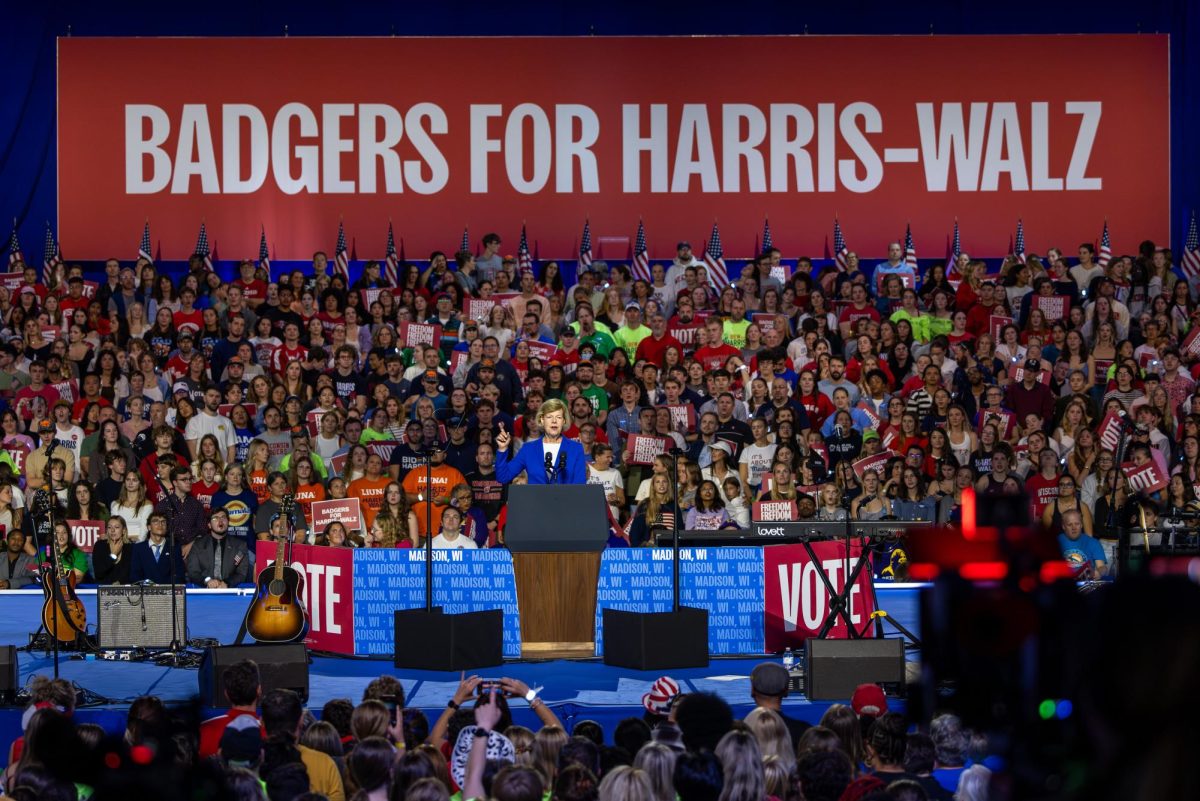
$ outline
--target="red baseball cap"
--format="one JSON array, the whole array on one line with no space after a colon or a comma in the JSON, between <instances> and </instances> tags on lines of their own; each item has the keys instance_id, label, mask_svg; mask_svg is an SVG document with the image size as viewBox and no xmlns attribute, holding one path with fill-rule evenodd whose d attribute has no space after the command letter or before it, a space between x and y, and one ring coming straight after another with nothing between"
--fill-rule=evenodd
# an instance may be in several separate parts
<instances>
[{"instance_id":1,"label":"red baseball cap","mask_svg":"<svg viewBox=\"0 0 1200 801\"><path fill-rule=\"evenodd\" d=\"M865 683L858 686L852 696L851 705L856 714L874 717L879 717L888 711L888 705L886 696L879 684Z\"/></svg>"}]
</instances>

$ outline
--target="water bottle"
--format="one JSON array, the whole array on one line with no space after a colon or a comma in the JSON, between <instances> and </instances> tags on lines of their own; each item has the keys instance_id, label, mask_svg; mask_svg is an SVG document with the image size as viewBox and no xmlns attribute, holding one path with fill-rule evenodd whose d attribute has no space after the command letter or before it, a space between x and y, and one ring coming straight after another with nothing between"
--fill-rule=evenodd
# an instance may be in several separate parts
<instances>
[{"instance_id":1,"label":"water bottle","mask_svg":"<svg viewBox=\"0 0 1200 801\"><path fill-rule=\"evenodd\" d=\"M795 656L793 650L789 647L785 649L783 656L783 666L789 673L793 670L795 663Z\"/></svg>"}]
</instances>

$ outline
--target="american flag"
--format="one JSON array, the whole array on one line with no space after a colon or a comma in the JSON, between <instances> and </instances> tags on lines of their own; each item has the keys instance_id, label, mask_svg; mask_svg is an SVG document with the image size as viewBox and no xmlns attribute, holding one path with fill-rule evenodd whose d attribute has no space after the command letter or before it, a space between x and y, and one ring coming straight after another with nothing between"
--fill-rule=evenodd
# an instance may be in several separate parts
<instances>
[{"instance_id":1,"label":"american flag","mask_svg":"<svg viewBox=\"0 0 1200 801\"><path fill-rule=\"evenodd\" d=\"M1194 210L1191 217L1181 262L1182 270L1189 279L1194 280L1200 278L1200 233L1198 233L1197 222Z\"/></svg>"},{"instance_id":2,"label":"american flag","mask_svg":"<svg viewBox=\"0 0 1200 801\"><path fill-rule=\"evenodd\" d=\"M954 230L952 242L947 261L948 275L952 277L959 277L957 266L959 258L961 254L961 243L959 227L959 223L956 217L954 225Z\"/></svg>"},{"instance_id":3,"label":"american flag","mask_svg":"<svg viewBox=\"0 0 1200 801\"><path fill-rule=\"evenodd\" d=\"M213 260L211 256L207 232L205 223L202 222L197 242L194 253L202 257L205 269L211 272L213 269Z\"/></svg>"},{"instance_id":4,"label":"american flag","mask_svg":"<svg viewBox=\"0 0 1200 801\"><path fill-rule=\"evenodd\" d=\"M1100 243L1098 265L1102 268L1107 267L1112 255L1111 248L1111 240L1107 220L1105 220Z\"/></svg>"},{"instance_id":5,"label":"american flag","mask_svg":"<svg viewBox=\"0 0 1200 801\"><path fill-rule=\"evenodd\" d=\"M394 287L398 285L398 266L399 262L396 251L393 227L391 222L389 222L384 268L384 276L386 281L390 286Z\"/></svg>"},{"instance_id":6,"label":"american flag","mask_svg":"<svg viewBox=\"0 0 1200 801\"><path fill-rule=\"evenodd\" d=\"M47 221L44 256L43 275L43 281L48 287L51 283L51 279L58 267L62 264L62 260L59 247L55 239L49 223Z\"/></svg>"},{"instance_id":7,"label":"american flag","mask_svg":"<svg viewBox=\"0 0 1200 801\"><path fill-rule=\"evenodd\" d=\"M151 240L148 219L145 223L136 259L145 259L153 264L154 260L151 254Z\"/></svg>"},{"instance_id":8,"label":"american flag","mask_svg":"<svg viewBox=\"0 0 1200 801\"><path fill-rule=\"evenodd\" d=\"M259 267L265 269L270 276L270 259L267 239L265 235L265 225L261 230L260 242L258 258L259 260Z\"/></svg>"},{"instance_id":9,"label":"american flag","mask_svg":"<svg viewBox=\"0 0 1200 801\"><path fill-rule=\"evenodd\" d=\"M643 221L639 220L634 249L632 274L634 278L644 280L648 282L652 280L652 274L648 255L648 251Z\"/></svg>"},{"instance_id":10,"label":"american flag","mask_svg":"<svg viewBox=\"0 0 1200 801\"><path fill-rule=\"evenodd\" d=\"M336 245L335 250L335 260L334 271L335 275L340 275L348 284L349 280L349 259L343 221L339 221L339 225Z\"/></svg>"},{"instance_id":11,"label":"american flag","mask_svg":"<svg viewBox=\"0 0 1200 801\"><path fill-rule=\"evenodd\" d=\"M585 219L585 223L580 246L579 261L578 265L580 269L586 269L590 267L593 261L592 247L590 229L590 221Z\"/></svg>"},{"instance_id":12,"label":"american flag","mask_svg":"<svg viewBox=\"0 0 1200 801\"><path fill-rule=\"evenodd\" d=\"M847 247L839 221L835 217L833 240L834 259L839 271L845 271L847 268L847 256L849 252Z\"/></svg>"},{"instance_id":13,"label":"american flag","mask_svg":"<svg viewBox=\"0 0 1200 801\"><path fill-rule=\"evenodd\" d=\"M517 255L519 272L523 273L527 270L532 271L532 260L529 249L527 240L525 224L523 222L520 241Z\"/></svg>"},{"instance_id":14,"label":"american flag","mask_svg":"<svg viewBox=\"0 0 1200 801\"><path fill-rule=\"evenodd\" d=\"M764 221L764 228L762 237L762 241L760 253L765 253L769 251L773 248L773 242L769 224L769 220L765 218Z\"/></svg>"},{"instance_id":15,"label":"american flag","mask_svg":"<svg viewBox=\"0 0 1200 801\"><path fill-rule=\"evenodd\" d=\"M460 246L460 252L470 252L470 240L467 226L464 226Z\"/></svg>"},{"instance_id":16,"label":"american flag","mask_svg":"<svg viewBox=\"0 0 1200 801\"><path fill-rule=\"evenodd\" d=\"M706 245L703 260L706 266L710 285L720 292L726 287L731 285L723 256L723 250L717 224L715 221L711 235Z\"/></svg>"},{"instance_id":17,"label":"american flag","mask_svg":"<svg viewBox=\"0 0 1200 801\"><path fill-rule=\"evenodd\" d=\"M1021 264L1026 263L1025 244L1025 240L1023 228L1023 221L1019 218L1016 233L1015 246L1014 244L1013 253Z\"/></svg>"},{"instance_id":18,"label":"american flag","mask_svg":"<svg viewBox=\"0 0 1200 801\"><path fill-rule=\"evenodd\" d=\"M9 257L8 262L10 266L18 262L24 262L24 257L21 251L18 239L17 230L16 219L14 219L12 233L9 242Z\"/></svg>"},{"instance_id":19,"label":"american flag","mask_svg":"<svg viewBox=\"0 0 1200 801\"><path fill-rule=\"evenodd\" d=\"M905 264L915 270L917 269L917 258L911 232L911 224L906 225L905 246Z\"/></svg>"}]
</instances>

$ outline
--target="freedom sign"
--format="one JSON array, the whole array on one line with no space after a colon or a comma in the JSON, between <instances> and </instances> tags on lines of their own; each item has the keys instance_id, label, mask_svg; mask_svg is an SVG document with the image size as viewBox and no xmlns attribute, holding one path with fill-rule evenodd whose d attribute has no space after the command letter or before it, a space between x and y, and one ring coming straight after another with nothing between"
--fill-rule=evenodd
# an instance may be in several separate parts
<instances>
[{"instance_id":1,"label":"freedom sign","mask_svg":"<svg viewBox=\"0 0 1200 801\"><path fill-rule=\"evenodd\" d=\"M802 647L806 639L818 635L830 608L830 593L819 573L826 575L835 592L842 592L847 582L845 545L832 541L808 543L817 559L812 559L803 545L776 545L763 548L764 563L766 652L780 651L787 647ZM870 568L868 564L860 573L850 592L848 609L851 622L863 636L873 636L874 623L870 620L874 609L870 589ZM845 620L839 616L827 635L831 638L846 638L850 636ZM862 552L861 545L851 545L850 568L852 572Z\"/></svg>"},{"instance_id":2,"label":"freedom sign","mask_svg":"<svg viewBox=\"0 0 1200 801\"><path fill-rule=\"evenodd\" d=\"M74 258L100 260L124 247L149 215L164 241L190 248L202 218L210 236L250 252L265 226L281 261L332 249L339 217L351 237L375 239L381 257L389 218L400 221L409 252L426 253L456 243L465 223L516 243L523 219L545 257L572 257L585 215L593 237L632 236L640 214L648 227L651 259L667 259L677 238L703 239L717 218L733 255L749 251L767 210L772 219L812 221L786 232L792 252L822 252L835 209L852 247L865 255L882 255L894 229L908 220L917 252L942 252L949 220L959 217L971 255L999 256L1017 218L1023 218L1028 250L1096 238L1099 220L1110 220L1115 252L1134 252L1139 239L1170 241L1169 177L1170 135L1167 35L1089 35L1087 45L1106 57L1084 61L1044 57L1078 49L1078 36L710 37L500 38L505 68L481 71L472 59L447 59L445 54L478 47L474 38L323 38L321 59L304 38L62 38L58 43L59 227ZM885 50L904 53L904 59L869 60L847 71L844 54ZM805 81L795 81L796 63L805 63ZM703 209L678 201L704 196ZM748 52L770 52L767 60L745 58Z\"/></svg>"}]
</instances>

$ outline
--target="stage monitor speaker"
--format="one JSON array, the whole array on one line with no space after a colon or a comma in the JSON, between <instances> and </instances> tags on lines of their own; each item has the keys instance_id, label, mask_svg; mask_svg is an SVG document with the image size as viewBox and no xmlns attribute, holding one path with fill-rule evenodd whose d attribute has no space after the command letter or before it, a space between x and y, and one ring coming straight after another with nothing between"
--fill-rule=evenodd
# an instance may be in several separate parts
<instances>
[{"instance_id":1,"label":"stage monitor speaker","mask_svg":"<svg viewBox=\"0 0 1200 801\"><path fill-rule=\"evenodd\" d=\"M604 664L642 670L658 670L708 666L708 613L706 609L680 607L678 612L646 613L604 608L602 617L603 659Z\"/></svg>"},{"instance_id":2,"label":"stage monitor speaker","mask_svg":"<svg viewBox=\"0 0 1200 801\"><path fill-rule=\"evenodd\" d=\"M805 645L805 657L806 697L810 700L834 700L848 702L857 687L865 683L903 683L905 679L904 639L898 638L872 639L825 639L809 638Z\"/></svg>"},{"instance_id":3,"label":"stage monitor speaker","mask_svg":"<svg viewBox=\"0 0 1200 801\"><path fill-rule=\"evenodd\" d=\"M171 586L137 585L98 586L97 591L97 626L100 649L169 648L172 641L171 605ZM186 593L181 583L175 587L176 632L181 645L187 641Z\"/></svg>"},{"instance_id":4,"label":"stage monitor speaker","mask_svg":"<svg viewBox=\"0 0 1200 801\"><path fill-rule=\"evenodd\" d=\"M16 645L2 645L0 649L0 704L15 704L16 694L20 686L19 679L18 659Z\"/></svg>"},{"instance_id":5,"label":"stage monitor speaker","mask_svg":"<svg viewBox=\"0 0 1200 801\"><path fill-rule=\"evenodd\" d=\"M394 650L394 663L396 668L447 671L459 671L500 665L503 661L503 612L499 609L451 615L444 614L441 606L431 609L396 610L394 620L395 643Z\"/></svg>"},{"instance_id":6,"label":"stage monitor speaker","mask_svg":"<svg viewBox=\"0 0 1200 801\"><path fill-rule=\"evenodd\" d=\"M308 698L309 690L308 653L303 643L285 643L281 644L257 644L211 647L206 650L199 671L199 691L201 702L205 706L223 708L230 706L224 690L223 676L226 669L232 664L245 659L253 660L258 666L263 696L274 689L289 689L298 693L305 702Z\"/></svg>"}]
</instances>

